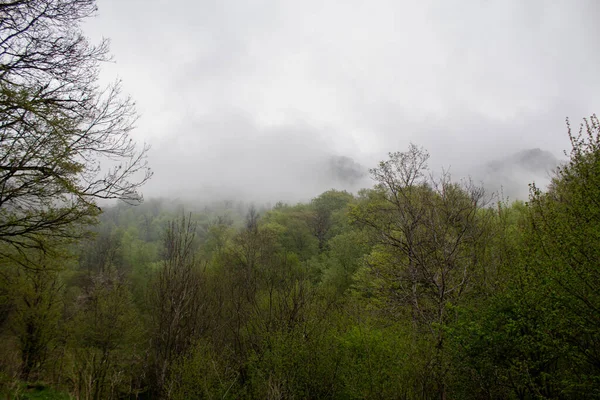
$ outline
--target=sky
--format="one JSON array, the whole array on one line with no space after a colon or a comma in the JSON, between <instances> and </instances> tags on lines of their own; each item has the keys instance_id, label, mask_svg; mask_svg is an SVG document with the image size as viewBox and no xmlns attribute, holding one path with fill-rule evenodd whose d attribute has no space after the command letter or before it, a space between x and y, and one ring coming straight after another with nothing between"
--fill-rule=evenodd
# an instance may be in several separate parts
<instances>
[{"instance_id":1,"label":"sky","mask_svg":"<svg viewBox=\"0 0 600 400\"><path fill-rule=\"evenodd\" d=\"M99 14L83 27L92 42L109 37L115 62L103 65L104 80L122 79L124 90L136 100L140 116L133 138L151 145L149 160L155 175L143 190L146 197L193 197L231 196L264 201L308 199L331 187L353 189L373 184L366 178L348 183L331 175L332 157L347 157L368 169L387 156L387 152L404 151L412 141L430 151L432 169L447 168L458 175L475 172L490 160L501 159L524 149L540 148L560 157L568 147L565 117L577 125L582 118L600 110L600 24L600 3L596 0L372 0L368 1L346 0L98 0ZM523 176L524 185L535 177Z\"/></svg>"}]
</instances>

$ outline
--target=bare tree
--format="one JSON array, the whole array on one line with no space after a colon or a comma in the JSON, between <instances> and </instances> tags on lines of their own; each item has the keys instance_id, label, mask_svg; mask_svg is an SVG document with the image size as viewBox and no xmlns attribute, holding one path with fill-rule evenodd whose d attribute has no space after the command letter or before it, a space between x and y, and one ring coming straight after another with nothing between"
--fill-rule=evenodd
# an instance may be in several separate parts
<instances>
[{"instance_id":1,"label":"bare tree","mask_svg":"<svg viewBox=\"0 0 600 400\"><path fill-rule=\"evenodd\" d=\"M461 184L453 183L446 172L436 177L427 168L428 152L412 144L406 153L391 153L390 158L371 171L372 176L377 183L376 189L367 193L371 197L361 206L354 209L353 214L356 221L370 228L374 235L377 250L368 258L369 267L381 283L381 294L387 301L388 309L395 313L409 315L417 332L429 332L436 350L432 370L438 392L443 397L445 393L444 344L445 328L453 314L449 312L449 306L460 304L473 278L478 275L482 265L487 228L484 191L467 180Z\"/></svg>"},{"instance_id":2,"label":"bare tree","mask_svg":"<svg viewBox=\"0 0 600 400\"><path fill-rule=\"evenodd\" d=\"M182 217L180 221L171 221L167 228L164 243L163 265L158 274L153 305L154 332L153 345L155 372L155 388L157 396L164 396L168 390L165 386L170 370L171 364L190 347L199 336L202 330L200 319L206 306L206 301L201 298L202 279L199 262L195 256L196 246L196 224L192 222L191 215L186 218Z\"/></svg>"},{"instance_id":3,"label":"bare tree","mask_svg":"<svg viewBox=\"0 0 600 400\"><path fill-rule=\"evenodd\" d=\"M120 81L101 89L98 80L100 64L110 59L107 39L96 45L90 44L81 31L80 22L96 12L95 0L0 0L0 242L9 243L13 249L44 248L42 237L77 237L81 234L72 227L90 222L100 211L96 204L97 199L120 199L134 204L143 200L137 189L152 175L146 163L147 146L139 148L130 136L136 117L133 100L121 95Z\"/></svg>"}]
</instances>

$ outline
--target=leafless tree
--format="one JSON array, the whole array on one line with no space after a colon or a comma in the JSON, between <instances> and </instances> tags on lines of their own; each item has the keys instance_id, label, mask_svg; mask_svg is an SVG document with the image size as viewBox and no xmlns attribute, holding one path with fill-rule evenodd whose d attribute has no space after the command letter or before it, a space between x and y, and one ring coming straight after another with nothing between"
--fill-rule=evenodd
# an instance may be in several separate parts
<instances>
[{"instance_id":1,"label":"leafless tree","mask_svg":"<svg viewBox=\"0 0 600 400\"><path fill-rule=\"evenodd\" d=\"M167 228L164 243L164 249L163 264L157 276L153 305L154 333L152 346L154 354L155 376L155 384L156 395L161 396L165 395L165 384L167 380L171 364L190 347L202 332L202 323L201 318L206 307L206 303L201 296L202 280L199 261L195 256L196 223L191 222L191 216L170 222Z\"/></svg>"}]
</instances>

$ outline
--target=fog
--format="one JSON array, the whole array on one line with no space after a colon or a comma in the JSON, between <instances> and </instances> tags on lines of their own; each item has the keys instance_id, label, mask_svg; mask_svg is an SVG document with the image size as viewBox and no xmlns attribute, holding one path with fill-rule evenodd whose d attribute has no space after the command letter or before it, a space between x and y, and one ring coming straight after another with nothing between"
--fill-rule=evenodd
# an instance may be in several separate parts
<instances>
[{"instance_id":1,"label":"fog","mask_svg":"<svg viewBox=\"0 0 600 400\"><path fill-rule=\"evenodd\" d=\"M115 63L104 65L103 80L122 79L125 90L136 99L140 116L134 137L153 146L148 158L156 175L144 188L145 198L162 197L193 199L232 197L251 201L306 200L331 187L352 190L372 184L365 172L390 152L405 150L411 141L430 150L432 169L448 168L455 177L470 175L489 184L490 188L507 187L512 198L526 197L528 181L548 182L548 165L538 169L519 164L515 154L564 159L563 150L568 150L565 120L569 116L574 124L600 109L598 67L600 60L600 3L594 0L383 1L202 0L170 2L155 0L98 0L99 14L84 27L92 41L111 37ZM496 161L504 166L492 174L487 168ZM521 153L531 149L541 149L542 153Z\"/></svg>"}]
</instances>

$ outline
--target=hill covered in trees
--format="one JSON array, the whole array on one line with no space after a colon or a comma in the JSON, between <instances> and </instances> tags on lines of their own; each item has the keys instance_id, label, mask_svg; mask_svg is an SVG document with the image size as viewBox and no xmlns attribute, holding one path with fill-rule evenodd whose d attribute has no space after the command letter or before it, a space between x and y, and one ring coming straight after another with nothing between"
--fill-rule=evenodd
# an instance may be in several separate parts
<instances>
[{"instance_id":1,"label":"hill covered in trees","mask_svg":"<svg viewBox=\"0 0 600 400\"><path fill-rule=\"evenodd\" d=\"M527 183L536 182L539 186L544 187L549 184L556 168L560 165L560 161L550 152L536 148L534 149L523 150L503 158L485 163L482 167L475 169L474 167L471 175L485 184L486 189L493 192L502 193L503 197L515 200L526 200L528 196Z\"/></svg>"},{"instance_id":2,"label":"hill covered in trees","mask_svg":"<svg viewBox=\"0 0 600 400\"><path fill-rule=\"evenodd\" d=\"M122 96L119 82L102 87L98 78L100 63L109 60L107 41L92 46L81 32L80 22L96 12L95 0L16 0L0 3L0 395L8 398L309 399L588 399L600 398L600 121L595 115L583 121L579 131L567 131L572 146L569 161L557 168L547 188L530 184L528 201L508 203L490 194L468 178L456 182L448 173L430 170L428 151L415 145L391 154L368 172L374 184L355 193L329 189L307 202L271 206L247 205L246 199L183 205L169 198L142 203L140 188L152 175L146 161L148 146L138 146L130 137L136 117L133 101ZM360 165L350 158L337 157L320 166L337 181L358 184L365 176ZM489 166L502 175L506 164L537 170L554 162L549 155L535 150ZM120 200L118 206L99 208L101 200Z\"/></svg>"},{"instance_id":3,"label":"hill covered in trees","mask_svg":"<svg viewBox=\"0 0 600 400\"><path fill-rule=\"evenodd\" d=\"M560 168L547 191L533 186L528 203L502 204L468 181L454 183L449 176L433 174L427 167L428 152L413 145L407 152L394 153L370 172L377 185L356 195L337 190L326 191L309 202L261 208L233 202L221 202L197 207L192 213L169 201L150 201L138 206L120 205L104 210L92 237L62 247L48 254L36 253L36 266L4 262L0 289L2 294L0 362L2 391L15 395L31 392L22 382L38 382L81 398L433 398L597 398L599 394L599 322L598 211L596 205L600 184L599 121L593 116L572 139L573 149L569 163Z\"/></svg>"}]
</instances>

